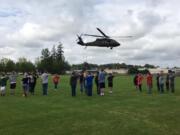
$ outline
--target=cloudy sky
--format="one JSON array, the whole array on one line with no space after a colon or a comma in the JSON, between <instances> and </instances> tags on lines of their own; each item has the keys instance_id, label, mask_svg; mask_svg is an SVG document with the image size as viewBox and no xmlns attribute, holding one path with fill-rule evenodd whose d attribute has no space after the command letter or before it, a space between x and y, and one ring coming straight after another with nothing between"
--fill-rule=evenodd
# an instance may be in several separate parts
<instances>
[{"instance_id":1,"label":"cloudy sky","mask_svg":"<svg viewBox=\"0 0 180 135\"><path fill-rule=\"evenodd\" d=\"M180 1L178 0L0 0L0 58L5 57L16 60L20 57L25 57L30 60L34 61L36 57L40 56L42 48L51 48L59 42L63 43L66 58L71 64L80 63L86 61L99 64L117 62L121 63L124 62L130 64L144 64L146 63L158 65L165 67L169 67L180 66L180 7L179 9ZM95 27L101 28L107 35L117 36L132 35L133 39L117 39L121 44L121 46L113 49L103 48L89 47L86 49L83 47L76 44L76 34L84 33L99 34ZM85 38L84 41L95 40L94 38Z\"/></svg>"}]
</instances>

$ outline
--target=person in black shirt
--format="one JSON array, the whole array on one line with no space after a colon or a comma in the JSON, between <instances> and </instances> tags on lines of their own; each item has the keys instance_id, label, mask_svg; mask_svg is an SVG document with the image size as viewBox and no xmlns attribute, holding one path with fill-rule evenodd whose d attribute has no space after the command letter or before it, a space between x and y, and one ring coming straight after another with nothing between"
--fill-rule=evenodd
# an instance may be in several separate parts
<instances>
[{"instance_id":1,"label":"person in black shirt","mask_svg":"<svg viewBox=\"0 0 180 135\"><path fill-rule=\"evenodd\" d=\"M27 97L28 93L28 91L29 79L27 73L25 73L23 79L22 77L22 82L23 92L23 96Z\"/></svg>"},{"instance_id":2,"label":"person in black shirt","mask_svg":"<svg viewBox=\"0 0 180 135\"><path fill-rule=\"evenodd\" d=\"M98 80L99 72L97 71L95 78L95 82L97 89L97 94L100 95L100 94L99 81Z\"/></svg>"},{"instance_id":3,"label":"person in black shirt","mask_svg":"<svg viewBox=\"0 0 180 135\"><path fill-rule=\"evenodd\" d=\"M113 77L112 73L110 73L107 79L108 81L109 93L111 93L112 94L113 82L114 75Z\"/></svg>"},{"instance_id":4,"label":"person in black shirt","mask_svg":"<svg viewBox=\"0 0 180 135\"><path fill-rule=\"evenodd\" d=\"M76 91L77 81L78 77L75 72L72 72L72 74L70 78L70 84L73 98L75 95L76 97Z\"/></svg>"},{"instance_id":5,"label":"person in black shirt","mask_svg":"<svg viewBox=\"0 0 180 135\"><path fill-rule=\"evenodd\" d=\"M168 93L169 91L169 72L166 77L166 89Z\"/></svg>"},{"instance_id":6,"label":"person in black shirt","mask_svg":"<svg viewBox=\"0 0 180 135\"><path fill-rule=\"evenodd\" d=\"M169 79L170 89L173 94L175 91L175 72L171 71L170 74Z\"/></svg>"},{"instance_id":7,"label":"person in black shirt","mask_svg":"<svg viewBox=\"0 0 180 135\"><path fill-rule=\"evenodd\" d=\"M84 76L82 71L79 76L80 89L81 93L83 93L84 81Z\"/></svg>"},{"instance_id":8,"label":"person in black shirt","mask_svg":"<svg viewBox=\"0 0 180 135\"><path fill-rule=\"evenodd\" d=\"M159 80L160 74L158 73L156 77L157 87L158 92L160 92L160 87Z\"/></svg>"},{"instance_id":9,"label":"person in black shirt","mask_svg":"<svg viewBox=\"0 0 180 135\"><path fill-rule=\"evenodd\" d=\"M29 84L30 86L29 90L32 95L34 95L34 90L36 85L37 75L34 73L29 76L30 77L29 80L30 78L29 82L30 80Z\"/></svg>"}]
</instances>

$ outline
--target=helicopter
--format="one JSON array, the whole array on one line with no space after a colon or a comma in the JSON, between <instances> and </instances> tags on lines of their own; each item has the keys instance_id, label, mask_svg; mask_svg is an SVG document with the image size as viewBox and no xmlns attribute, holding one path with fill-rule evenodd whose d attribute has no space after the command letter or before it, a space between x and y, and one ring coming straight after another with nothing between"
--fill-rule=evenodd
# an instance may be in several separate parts
<instances>
[{"instance_id":1,"label":"helicopter","mask_svg":"<svg viewBox=\"0 0 180 135\"><path fill-rule=\"evenodd\" d=\"M113 47L117 47L121 45L120 43L113 39L112 38L112 37L106 35L101 29L97 28L96 29L103 35L97 35L85 34L77 35L78 39L77 44L79 44L79 45L87 47L88 46L103 47L110 47L108 48L113 49ZM91 42L89 42L85 43L82 38L82 36L86 36L97 37L97 39L95 41ZM133 36L120 36L122 37L117 37L120 38L130 38Z\"/></svg>"}]
</instances>

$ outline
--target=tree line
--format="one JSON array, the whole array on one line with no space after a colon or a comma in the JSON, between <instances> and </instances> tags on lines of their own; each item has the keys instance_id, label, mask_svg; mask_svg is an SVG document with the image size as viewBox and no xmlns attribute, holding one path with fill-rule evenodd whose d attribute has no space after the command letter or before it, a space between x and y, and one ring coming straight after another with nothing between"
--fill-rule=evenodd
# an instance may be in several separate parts
<instances>
[{"instance_id":1,"label":"tree line","mask_svg":"<svg viewBox=\"0 0 180 135\"><path fill-rule=\"evenodd\" d=\"M0 70L1 72L5 72L5 73L14 71L19 72L26 72L35 71L35 66L32 62L27 60L26 58L22 57L23 58L19 58L17 62L15 62L12 60L11 59L3 58L0 60Z\"/></svg>"},{"instance_id":2,"label":"tree line","mask_svg":"<svg viewBox=\"0 0 180 135\"><path fill-rule=\"evenodd\" d=\"M19 72L23 72L21 73L28 72L34 72L38 71L41 72L46 71L50 73L57 73L61 74L65 73L66 70L70 70L70 65L65 59L64 54L63 47L62 43L59 43L56 47L55 44L52 48L52 50L47 49L49 48L42 49L41 54L41 56L36 59L35 63L34 63L29 60L28 60L24 57L18 59L17 62L14 61L10 59L6 58L4 58L0 59L0 72L5 72L5 73L14 71Z\"/></svg>"}]
</instances>

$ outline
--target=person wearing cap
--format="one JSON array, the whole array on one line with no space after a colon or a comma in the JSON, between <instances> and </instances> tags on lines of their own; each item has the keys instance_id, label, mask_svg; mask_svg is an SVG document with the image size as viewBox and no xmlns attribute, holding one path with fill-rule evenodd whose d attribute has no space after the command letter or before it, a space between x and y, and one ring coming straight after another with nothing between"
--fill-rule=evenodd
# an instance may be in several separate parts
<instances>
[{"instance_id":1,"label":"person wearing cap","mask_svg":"<svg viewBox=\"0 0 180 135\"><path fill-rule=\"evenodd\" d=\"M76 92L77 82L78 77L75 72L72 72L70 79L70 83L71 89L72 97L75 97L76 96Z\"/></svg>"}]
</instances>

